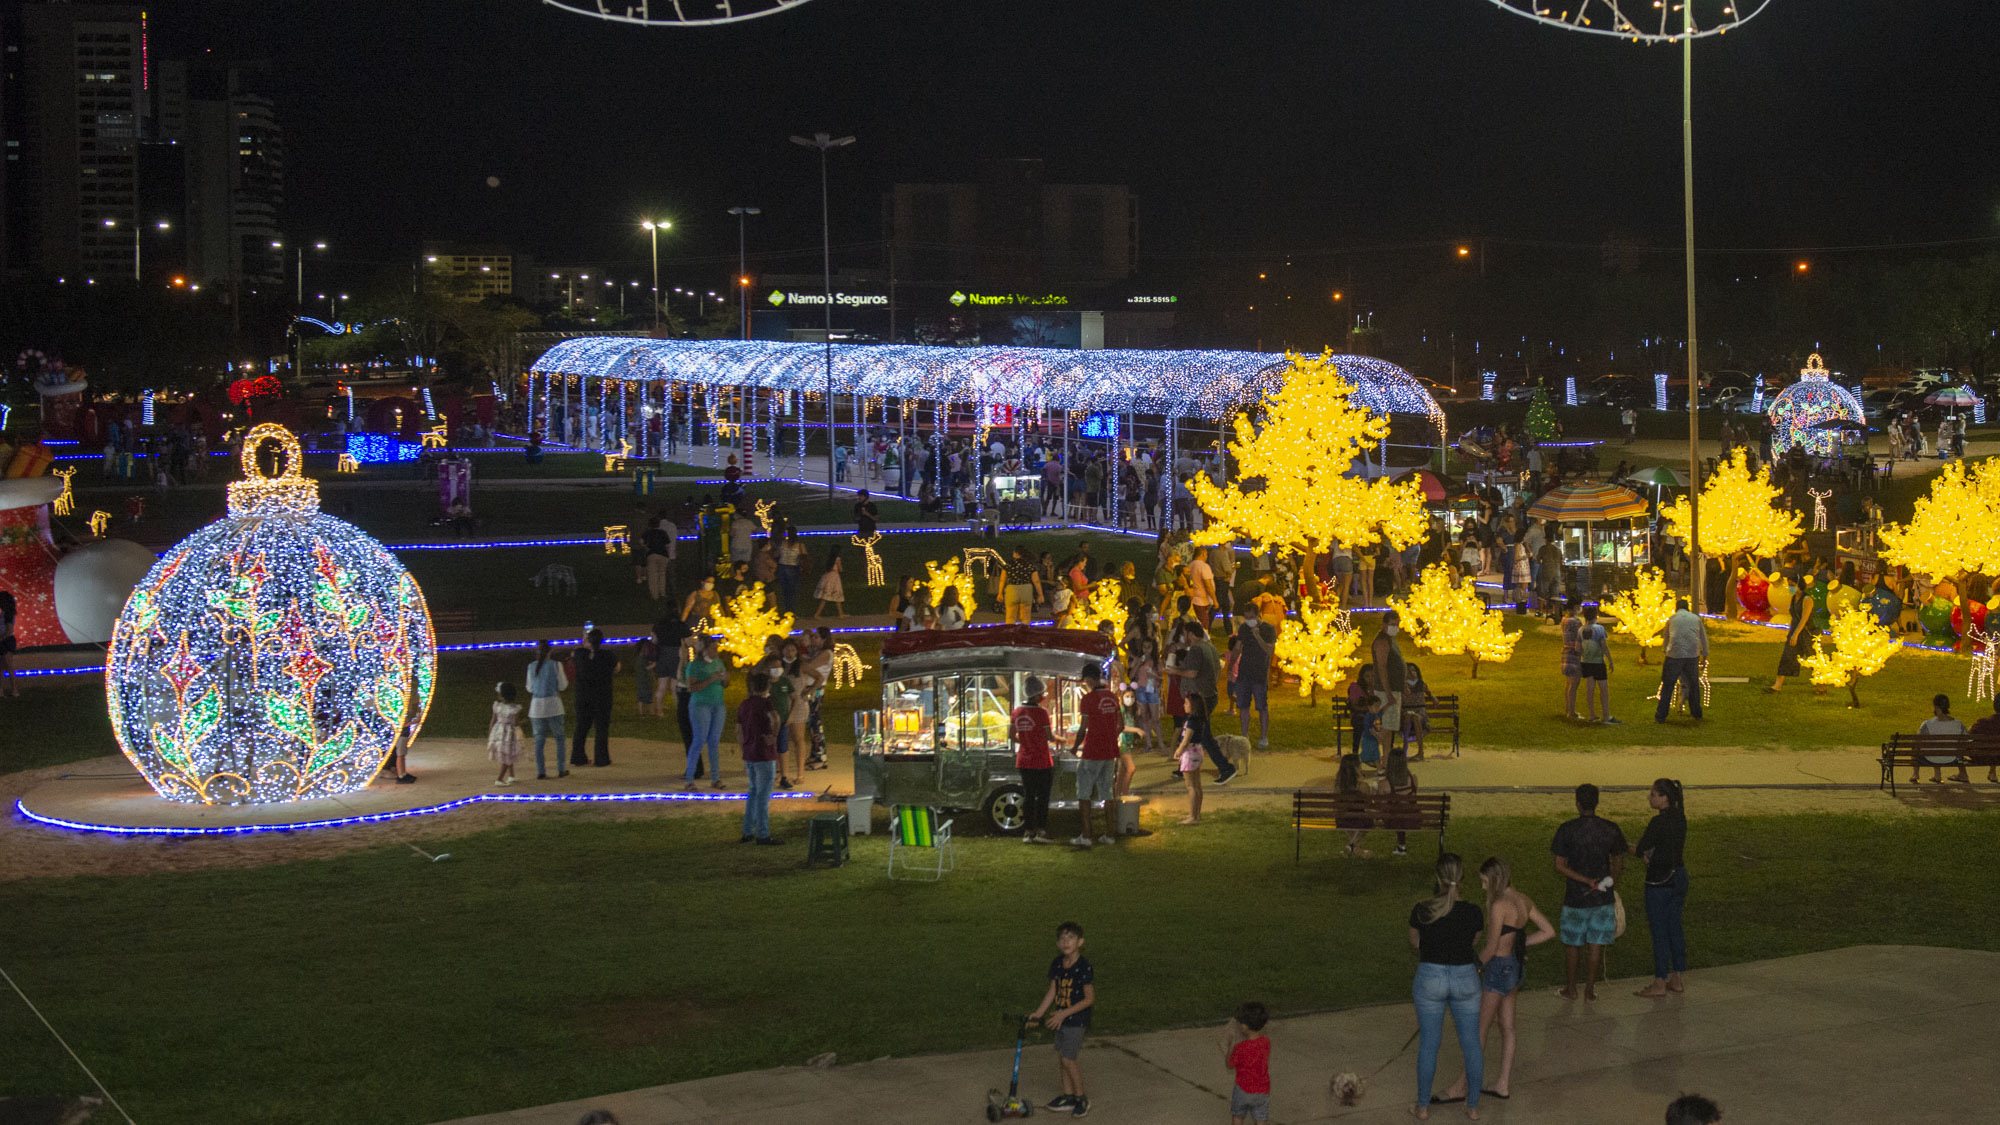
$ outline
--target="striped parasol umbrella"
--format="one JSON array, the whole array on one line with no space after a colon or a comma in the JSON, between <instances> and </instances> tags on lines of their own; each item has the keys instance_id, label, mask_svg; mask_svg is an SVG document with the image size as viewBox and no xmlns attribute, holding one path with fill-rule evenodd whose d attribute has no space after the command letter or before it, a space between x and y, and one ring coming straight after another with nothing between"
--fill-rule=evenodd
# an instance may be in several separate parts
<instances>
[{"instance_id":1,"label":"striped parasol umbrella","mask_svg":"<svg viewBox=\"0 0 2000 1125\"><path fill-rule=\"evenodd\" d=\"M1530 519L1588 523L1602 520L1642 517L1648 514L1647 506L1641 497L1627 489L1614 484L1583 482L1561 486L1540 497L1527 511Z\"/></svg>"},{"instance_id":2,"label":"striped parasol umbrella","mask_svg":"<svg viewBox=\"0 0 2000 1125\"><path fill-rule=\"evenodd\" d=\"M1959 407L1972 407L1978 403L1978 397L1970 388L1963 385L1953 385L1941 389L1927 396L1924 401L1931 404L1946 405L1954 410Z\"/></svg>"},{"instance_id":3,"label":"striped parasol umbrella","mask_svg":"<svg viewBox=\"0 0 2000 1125\"><path fill-rule=\"evenodd\" d=\"M1590 591L1590 562L1594 556L1591 524L1597 521L1643 517L1648 514L1648 507L1642 498L1628 489L1609 483L1582 482L1560 486L1541 497L1528 510L1529 519L1584 523L1584 561L1581 568L1580 587L1586 594Z\"/></svg>"}]
</instances>

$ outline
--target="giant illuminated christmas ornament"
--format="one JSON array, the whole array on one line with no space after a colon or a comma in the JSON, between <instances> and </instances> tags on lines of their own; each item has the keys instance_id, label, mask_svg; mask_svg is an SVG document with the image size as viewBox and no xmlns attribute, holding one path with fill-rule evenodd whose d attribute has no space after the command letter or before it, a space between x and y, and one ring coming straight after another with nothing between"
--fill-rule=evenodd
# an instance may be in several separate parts
<instances>
[{"instance_id":1,"label":"giant illuminated christmas ornament","mask_svg":"<svg viewBox=\"0 0 2000 1125\"><path fill-rule=\"evenodd\" d=\"M112 633L105 681L110 717L122 750L159 794L171 800L219 805L284 802L337 795L367 786L405 726L413 733L423 722L435 685L436 649L430 617L418 583L381 544L350 524L319 512L316 484L301 475L301 445L285 428L265 423L250 430L243 443L244 480L228 485L228 517L193 533L166 553L131 593ZM278 445L279 471L267 477L258 466L268 442Z\"/></svg>"},{"instance_id":2,"label":"giant illuminated christmas ornament","mask_svg":"<svg viewBox=\"0 0 2000 1125\"><path fill-rule=\"evenodd\" d=\"M1413 643L1438 655L1472 654L1472 676L1476 678L1479 661L1506 662L1522 633L1505 631L1502 614L1487 607L1471 580L1454 584L1449 566L1439 563L1427 568L1410 590L1406 601L1388 600L1389 607L1398 611Z\"/></svg>"},{"instance_id":3,"label":"giant illuminated christmas ornament","mask_svg":"<svg viewBox=\"0 0 2000 1125\"><path fill-rule=\"evenodd\" d=\"M1830 456L1835 452L1838 429L1814 428L1815 424L1830 420L1844 420L1863 424L1864 416L1860 402L1849 390L1831 381L1830 373L1816 352L1802 371L1800 380L1784 390L1772 402L1767 412L1773 424L1773 451L1780 455L1794 446L1801 446L1812 456Z\"/></svg>"},{"instance_id":4,"label":"giant illuminated christmas ornament","mask_svg":"<svg viewBox=\"0 0 2000 1125\"><path fill-rule=\"evenodd\" d=\"M1314 574L1313 558L1336 547L1367 548L1386 540L1397 550L1422 540L1428 528L1421 484L1413 474L1399 482L1380 475L1371 480L1348 475L1355 462L1387 438L1389 421L1354 401L1357 390L1342 377L1332 355L1289 355L1282 385L1262 398L1260 421L1239 415L1229 451L1238 469L1228 485L1215 485L1202 473L1189 481L1189 490L1208 518L1208 526L1191 537L1198 546L1248 540L1257 554L1273 550L1304 555L1303 574Z\"/></svg>"}]
</instances>

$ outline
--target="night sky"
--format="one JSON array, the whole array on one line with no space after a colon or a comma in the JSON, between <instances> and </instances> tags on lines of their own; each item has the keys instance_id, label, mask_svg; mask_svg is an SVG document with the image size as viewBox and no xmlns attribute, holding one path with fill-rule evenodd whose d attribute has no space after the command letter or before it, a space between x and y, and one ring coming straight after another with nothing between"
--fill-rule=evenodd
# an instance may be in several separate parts
<instances>
[{"instance_id":1,"label":"night sky","mask_svg":"<svg viewBox=\"0 0 2000 1125\"><path fill-rule=\"evenodd\" d=\"M1045 157L1051 181L1128 183L1140 195L1141 269L1183 274L1207 261L1255 263L1272 255L1483 236L1593 244L1617 230L1672 248L1679 240L1679 48L1638 46L1534 25L1477 0L1255 0L1233 3L986 0L821 0L742 26L644 29L583 18L530 0L168 0L152 7L155 51L272 58L278 65L293 234L330 239L349 269L408 258L421 238L502 240L553 262L643 269L642 213L670 215L677 231L661 244L665 275L720 280L736 250L732 203L763 207L750 239L764 269L805 268L818 244L817 157L786 138L822 128L860 138L832 158L836 245L880 239L881 192L892 182L969 180L982 156ZM1744 30L1696 44L1698 223L1705 247L1803 247L2000 237L1999 4L1973 0L1918 5L1880 0L1779 0ZM881 252L859 247L835 260L874 267Z\"/></svg>"}]
</instances>

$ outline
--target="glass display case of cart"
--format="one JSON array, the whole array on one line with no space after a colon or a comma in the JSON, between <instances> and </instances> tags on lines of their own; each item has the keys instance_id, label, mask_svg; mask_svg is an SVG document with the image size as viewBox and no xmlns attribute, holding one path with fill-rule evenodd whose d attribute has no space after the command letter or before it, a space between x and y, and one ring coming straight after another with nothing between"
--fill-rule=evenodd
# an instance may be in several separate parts
<instances>
[{"instance_id":1,"label":"glass display case of cart","mask_svg":"<svg viewBox=\"0 0 2000 1125\"><path fill-rule=\"evenodd\" d=\"M1051 807L1074 807L1076 759L1065 754L1077 731L1084 669L1103 666L1113 656L1112 644L1098 633L1036 626L1006 625L962 630L897 633L884 639L882 655L882 709L856 714L855 794L873 797L877 806L917 805L954 810L979 810L999 831L1018 831L1022 824L1022 790L1010 738L1013 707L1029 698L1032 681L1043 689L1042 704L1050 714L1057 769Z\"/></svg>"},{"instance_id":2,"label":"glass display case of cart","mask_svg":"<svg viewBox=\"0 0 2000 1125\"><path fill-rule=\"evenodd\" d=\"M991 479L991 504L1005 520L1037 520L1043 511L1040 496L1041 478L1038 474L1018 474L1006 475L996 474Z\"/></svg>"}]
</instances>

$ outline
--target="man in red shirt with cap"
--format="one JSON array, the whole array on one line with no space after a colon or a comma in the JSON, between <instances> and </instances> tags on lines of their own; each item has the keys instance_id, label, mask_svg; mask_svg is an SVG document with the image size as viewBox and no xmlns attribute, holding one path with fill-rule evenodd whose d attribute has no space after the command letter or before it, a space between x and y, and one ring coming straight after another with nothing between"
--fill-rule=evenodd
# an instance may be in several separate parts
<instances>
[{"instance_id":1,"label":"man in red shirt with cap","mask_svg":"<svg viewBox=\"0 0 2000 1125\"><path fill-rule=\"evenodd\" d=\"M1118 696L1105 687L1101 670L1093 666L1082 674L1087 691L1078 705L1082 721L1071 750L1080 756L1077 773L1077 790L1082 832L1070 842L1081 849L1092 846L1091 805L1094 800L1104 802L1106 819L1105 834L1097 838L1097 843L1114 844L1115 813L1111 807L1120 739L1124 726L1122 709Z\"/></svg>"}]
</instances>

